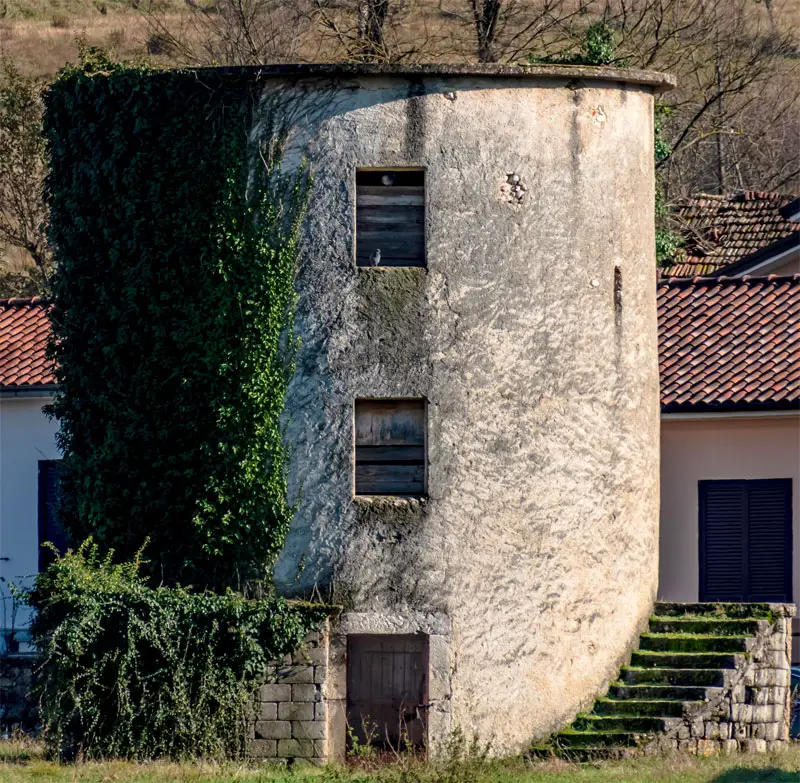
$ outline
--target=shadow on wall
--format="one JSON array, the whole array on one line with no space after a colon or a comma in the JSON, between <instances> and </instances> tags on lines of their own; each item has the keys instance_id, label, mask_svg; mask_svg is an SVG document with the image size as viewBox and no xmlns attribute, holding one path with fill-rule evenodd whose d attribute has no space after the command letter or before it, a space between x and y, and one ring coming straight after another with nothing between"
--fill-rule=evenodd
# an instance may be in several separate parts
<instances>
[{"instance_id":1,"label":"shadow on wall","mask_svg":"<svg viewBox=\"0 0 800 783\"><path fill-rule=\"evenodd\" d=\"M709 783L796 783L800 778L799 773L782 770L775 768L753 769L740 768L730 770L712 779Z\"/></svg>"}]
</instances>

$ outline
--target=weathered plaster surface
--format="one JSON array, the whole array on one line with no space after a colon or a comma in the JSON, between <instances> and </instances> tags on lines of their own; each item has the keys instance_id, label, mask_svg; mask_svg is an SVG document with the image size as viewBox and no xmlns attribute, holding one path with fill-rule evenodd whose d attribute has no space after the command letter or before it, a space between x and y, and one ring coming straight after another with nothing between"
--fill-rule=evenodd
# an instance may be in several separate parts
<instances>
[{"instance_id":1,"label":"weathered plaster surface","mask_svg":"<svg viewBox=\"0 0 800 783\"><path fill-rule=\"evenodd\" d=\"M452 724L494 741L495 750L512 750L568 721L601 691L635 641L655 597L658 566L658 396L653 219L652 86L536 77L362 75L281 83L281 94L293 98L296 152L309 154L316 176L307 230L306 256L298 277L301 348L287 406L293 465L290 487L303 497L275 578L288 593L328 592L354 616L415 618L446 616ZM425 501L353 499L353 402L356 397L424 396L428 401L428 497ZM355 269L354 262L355 169L362 166L425 166L427 195L427 269ZM518 172L529 190L521 203L507 197L508 173ZM621 269L621 307L615 306L615 265Z\"/></svg>"}]
</instances>

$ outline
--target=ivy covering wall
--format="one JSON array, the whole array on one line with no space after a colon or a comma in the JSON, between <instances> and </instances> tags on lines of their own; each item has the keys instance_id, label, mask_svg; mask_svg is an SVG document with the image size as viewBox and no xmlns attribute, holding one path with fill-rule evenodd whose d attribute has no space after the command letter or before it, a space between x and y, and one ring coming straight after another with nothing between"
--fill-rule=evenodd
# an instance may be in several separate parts
<instances>
[{"instance_id":1,"label":"ivy covering wall","mask_svg":"<svg viewBox=\"0 0 800 783\"><path fill-rule=\"evenodd\" d=\"M281 167L291 114L282 95L264 95L244 72L238 79L217 71L158 72L113 65L96 51L85 50L83 66L62 72L45 96L45 127L52 167L47 183L51 237L56 259L52 349L59 389L50 411L60 423L58 438L63 454L59 515L79 550L55 559L26 598L37 611L34 634L42 659L37 678L46 738L54 753L70 757L232 756L243 751L249 698L264 678L268 662L291 653L328 614L328 606L285 601L272 589L271 568L283 545L295 509L287 493L287 451L280 422L296 353L294 277L311 180L304 166L287 175ZM263 120L254 131L255 107Z\"/></svg>"},{"instance_id":2,"label":"ivy covering wall","mask_svg":"<svg viewBox=\"0 0 800 783\"><path fill-rule=\"evenodd\" d=\"M270 567L282 546L293 512L286 485L287 458L279 421L294 360L294 271L310 180L307 169L291 176L280 172L282 145L288 131L276 98L270 127L250 139L252 110L261 97L253 84L209 72L152 72L114 66L95 56L79 69L63 72L46 95L45 128L53 166L46 186L51 210L51 234L59 270L54 282L53 351L60 391L51 409L60 423L59 443L63 450L62 517L76 542L91 534L102 548L130 558L148 537L149 574L159 583L191 585L197 589L256 591L268 581Z\"/></svg>"}]
</instances>

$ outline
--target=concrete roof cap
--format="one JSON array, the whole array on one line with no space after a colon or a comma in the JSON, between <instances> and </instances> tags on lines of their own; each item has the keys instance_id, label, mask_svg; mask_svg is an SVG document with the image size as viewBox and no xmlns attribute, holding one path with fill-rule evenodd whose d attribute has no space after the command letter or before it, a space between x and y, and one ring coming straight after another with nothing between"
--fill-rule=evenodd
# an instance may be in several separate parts
<instances>
[{"instance_id":1,"label":"concrete roof cap","mask_svg":"<svg viewBox=\"0 0 800 783\"><path fill-rule=\"evenodd\" d=\"M255 66L198 68L197 73L212 71L218 76L261 78L289 78L391 76L403 78L438 77L485 77L508 78L563 79L570 82L581 81L597 81L614 82L649 87L656 93L666 92L674 88L677 82L674 76L661 72L609 66L540 64L518 65L492 63L488 64L393 64L334 63L330 64L280 64Z\"/></svg>"}]
</instances>

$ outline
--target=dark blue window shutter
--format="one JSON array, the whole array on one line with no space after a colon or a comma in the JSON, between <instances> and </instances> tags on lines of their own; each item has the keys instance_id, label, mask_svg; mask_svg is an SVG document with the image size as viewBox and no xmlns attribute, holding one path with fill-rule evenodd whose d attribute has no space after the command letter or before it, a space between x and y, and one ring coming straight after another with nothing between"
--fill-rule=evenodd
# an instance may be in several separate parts
<instances>
[{"instance_id":1,"label":"dark blue window shutter","mask_svg":"<svg viewBox=\"0 0 800 783\"><path fill-rule=\"evenodd\" d=\"M746 593L747 566L746 551L746 491L742 482L728 481L702 481L700 485L700 574L701 578L700 601L744 601Z\"/></svg>"},{"instance_id":2,"label":"dark blue window shutter","mask_svg":"<svg viewBox=\"0 0 800 783\"><path fill-rule=\"evenodd\" d=\"M42 548L42 544L49 541L56 546L60 553L64 553L69 545L67 534L58 516L59 487L59 478L60 460L44 460L39 462L38 485L39 492L38 511L39 545L39 571L43 570L53 560L53 552L48 548Z\"/></svg>"},{"instance_id":3,"label":"dark blue window shutter","mask_svg":"<svg viewBox=\"0 0 800 783\"><path fill-rule=\"evenodd\" d=\"M791 553L792 549L791 524L791 482L786 480L748 482L748 528L749 570L748 601L791 602Z\"/></svg>"},{"instance_id":4,"label":"dark blue window shutter","mask_svg":"<svg viewBox=\"0 0 800 783\"><path fill-rule=\"evenodd\" d=\"M771 480L699 481L700 521L700 601L745 601L792 602L791 560L792 556L791 479L769 479Z\"/></svg>"}]
</instances>

